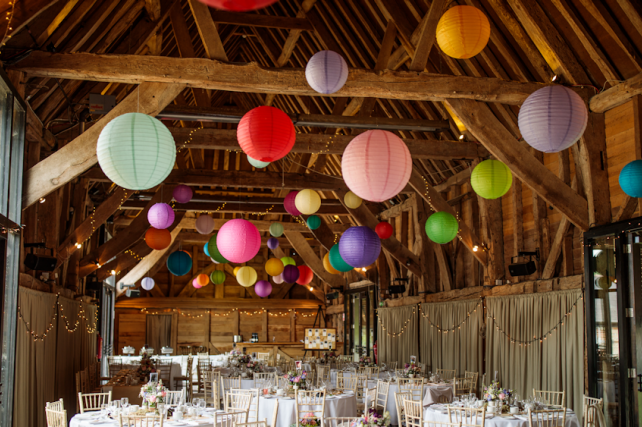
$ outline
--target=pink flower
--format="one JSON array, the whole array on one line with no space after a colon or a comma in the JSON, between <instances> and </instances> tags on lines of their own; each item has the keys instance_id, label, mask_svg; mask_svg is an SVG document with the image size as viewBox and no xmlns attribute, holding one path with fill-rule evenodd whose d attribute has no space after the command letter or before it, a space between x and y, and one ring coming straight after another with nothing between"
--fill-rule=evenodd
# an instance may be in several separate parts
<instances>
[{"instance_id":1,"label":"pink flower","mask_svg":"<svg viewBox=\"0 0 642 427\"><path fill-rule=\"evenodd\" d=\"M161 394L162 397L166 397L166 393L167 395L166 391L163 391Z\"/></svg>"},{"instance_id":2,"label":"pink flower","mask_svg":"<svg viewBox=\"0 0 642 427\"><path fill-rule=\"evenodd\" d=\"M505 399L506 395L504 393L500 393L498 397L502 400Z\"/></svg>"},{"instance_id":3,"label":"pink flower","mask_svg":"<svg viewBox=\"0 0 642 427\"><path fill-rule=\"evenodd\" d=\"M154 401L155 403L157 399L156 396L150 396L149 399L149 401L153 403Z\"/></svg>"}]
</instances>

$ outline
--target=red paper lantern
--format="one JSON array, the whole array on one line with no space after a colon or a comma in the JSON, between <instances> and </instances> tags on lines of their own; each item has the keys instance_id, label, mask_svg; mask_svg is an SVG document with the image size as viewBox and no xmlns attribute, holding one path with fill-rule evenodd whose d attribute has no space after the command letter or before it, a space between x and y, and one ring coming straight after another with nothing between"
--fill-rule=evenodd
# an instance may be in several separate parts
<instances>
[{"instance_id":1,"label":"red paper lantern","mask_svg":"<svg viewBox=\"0 0 642 427\"><path fill-rule=\"evenodd\" d=\"M277 108L268 106L262 106L253 109L246 113L239 123L237 131L237 138L240 146L247 155L254 159L265 162L272 162L280 159L286 156L292 148L295 142L295 131L294 126L289 116Z\"/></svg>"},{"instance_id":2,"label":"red paper lantern","mask_svg":"<svg viewBox=\"0 0 642 427\"><path fill-rule=\"evenodd\" d=\"M376 232L380 239L386 239L392 236L394 230L393 229L392 225L391 225L387 222L383 221L383 222L378 223L376 227L375 228L375 232Z\"/></svg>"},{"instance_id":3,"label":"red paper lantern","mask_svg":"<svg viewBox=\"0 0 642 427\"><path fill-rule=\"evenodd\" d=\"M295 282L301 285L305 285L309 284L312 280L314 276L314 274L311 269L307 266L303 265L297 267L299 271L299 277L297 281Z\"/></svg>"},{"instance_id":4,"label":"red paper lantern","mask_svg":"<svg viewBox=\"0 0 642 427\"><path fill-rule=\"evenodd\" d=\"M266 7L276 2L278 0L199 0L203 3L209 6L224 10L240 12L254 10Z\"/></svg>"},{"instance_id":5,"label":"red paper lantern","mask_svg":"<svg viewBox=\"0 0 642 427\"><path fill-rule=\"evenodd\" d=\"M171 233L166 229L158 229L150 227L145 234L145 241L148 246L152 249L157 250L162 250L166 248L170 245L171 241Z\"/></svg>"}]
</instances>

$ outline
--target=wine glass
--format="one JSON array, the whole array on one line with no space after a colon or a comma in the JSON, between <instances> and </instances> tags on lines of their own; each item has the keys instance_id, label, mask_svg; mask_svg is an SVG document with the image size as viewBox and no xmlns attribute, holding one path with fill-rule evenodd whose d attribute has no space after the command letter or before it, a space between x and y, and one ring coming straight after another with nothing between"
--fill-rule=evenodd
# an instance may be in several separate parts
<instances>
[{"instance_id":1,"label":"wine glass","mask_svg":"<svg viewBox=\"0 0 642 427\"><path fill-rule=\"evenodd\" d=\"M109 405L104 403L102 405L101 403L100 414L101 418L106 418L109 412Z\"/></svg>"},{"instance_id":2,"label":"wine glass","mask_svg":"<svg viewBox=\"0 0 642 427\"><path fill-rule=\"evenodd\" d=\"M129 405L129 402L127 397L124 397L120 399L120 401L121 407L125 407L125 405Z\"/></svg>"}]
</instances>

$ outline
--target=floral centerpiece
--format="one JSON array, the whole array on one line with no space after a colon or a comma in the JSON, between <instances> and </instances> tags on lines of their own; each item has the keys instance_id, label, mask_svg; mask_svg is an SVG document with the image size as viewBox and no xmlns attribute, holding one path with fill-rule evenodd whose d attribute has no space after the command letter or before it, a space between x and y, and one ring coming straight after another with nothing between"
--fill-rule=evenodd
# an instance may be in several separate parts
<instances>
[{"instance_id":1,"label":"floral centerpiece","mask_svg":"<svg viewBox=\"0 0 642 427\"><path fill-rule=\"evenodd\" d=\"M303 417L300 421L298 425L293 424L289 427L320 427L321 426L321 422L318 418L314 418L315 414L310 412L303 415Z\"/></svg>"},{"instance_id":2,"label":"floral centerpiece","mask_svg":"<svg viewBox=\"0 0 642 427\"><path fill-rule=\"evenodd\" d=\"M149 374L156 372L156 370L151 359L150 355L146 353L143 353L141 359L140 365L136 372L136 373L142 382L149 378Z\"/></svg>"},{"instance_id":3,"label":"floral centerpiece","mask_svg":"<svg viewBox=\"0 0 642 427\"><path fill-rule=\"evenodd\" d=\"M260 372L264 372L264 365L256 361L251 360L246 364L247 370L258 373Z\"/></svg>"},{"instance_id":4,"label":"floral centerpiece","mask_svg":"<svg viewBox=\"0 0 642 427\"><path fill-rule=\"evenodd\" d=\"M389 426L391 422L391 418L389 412L385 411L382 415L378 414L374 408L369 408L367 414L362 418L358 420L353 422L349 427L384 427Z\"/></svg>"},{"instance_id":5,"label":"floral centerpiece","mask_svg":"<svg viewBox=\"0 0 642 427\"><path fill-rule=\"evenodd\" d=\"M241 351L235 350L230 351L230 356L228 360L230 366L236 367L241 366L250 362L252 358L248 355L243 354Z\"/></svg>"},{"instance_id":6,"label":"floral centerpiece","mask_svg":"<svg viewBox=\"0 0 642 427\"><path fill-rule=\"evenodd\" d=\"M330 352L326 352L322 355L321 359L324 364L327 364L332 361L336 360L337 355L336 354L334 351L328 351Z\"/></svg>"},{"instance_id":7,"label":"floral centerpiece","mask_svg":"<svg viewBox=\"0 0 642 427\"><path fill-rule=\"evenodd\" d=\"M484 387L483 391L484 391L483 399L490 403L488 404L496 407L499 403L499 407L503 407L503 401L507 400L513 395L513 390L504 388L500 386L498 381L492 381L489 386Z\"/></svg>"},{"instance_id":8,"label":"floral centerpiece","mask_svg":"<svg viewBox=\"0 0 642 427\"><path fill-rule=\"evenodd\" d=\"M377 365L372 361L371 357L365 356L361 356L359 360L359 365L362 366L370 367L374 367Z\"/></svg>"},{"instance_id":9,"label":"floral centerpiece","mask_svg":"<svg viewBox=\"0 0 642 427\"><path fill-rule=\"evenodd\" d=\"M141 387L141 390L139 395L142 399L144 406L148 406L150 408L156 408L158 403L164 403L167 391L166 387L163 387L162 380L157 383L155 382L149 382Z\"/></svg>"},{"instance_id":10,"label":"floral centerpiece","mask_svg":"<svg viewBox=\"0 0 642 427\"><path fill-rule=\"evenodd\" d=\"M300 374L295 371L290 371L283 377L288 381L289 385L295 389L301 388L305 388L306 383L307 375L306 371L302 371Z\"/></svg>"},{"instance_id":11,"label":"floral centerpiece","mask_svg":"<svg viewBox=\"0 0 642 427\"><path fill-rule=\"evenodd\" d=\"M420 368L413 363L407 364L409 363L406 363L404 369L404 376L406 377L413 378L421 374L421 368Z\"/></svg>"}]
</instances>

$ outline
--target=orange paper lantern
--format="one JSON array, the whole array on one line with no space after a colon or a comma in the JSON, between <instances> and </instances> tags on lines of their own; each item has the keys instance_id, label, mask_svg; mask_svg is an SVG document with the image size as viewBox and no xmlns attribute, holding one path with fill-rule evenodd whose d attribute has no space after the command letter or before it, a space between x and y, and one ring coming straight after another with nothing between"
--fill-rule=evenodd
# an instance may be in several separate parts
<instances>
[{"instance_id":1,"label":"orange paper lantern","mask_svg":"<svg viewBox=\"0 0 642 427\"><path fill-rule=\"evenodd\" d=\"M487 17L482 11L472 6L455 6L444 13L438 23L436 33L436 40L439 46L444 53L451 57L461 59L471 58L481 52L488 42L490 35L490 25Z\"/></svg>"},{"instance_id":2,"label":"orange paper lantern","mask_svg":"<svg viewBox=\"0 0 642 427\"><path fill-rule=\"evenodd\" d=\"M326 271L331 274L341 274L341 272L337 270L331 265L329 256L329 252L324 255L323 260L323 264Z\"/></svg>"},{"instance_id":3,"label":"orange paper lantern","mask_svg":"<svg viewBox=\"0 0 642 427\"><path fill-rule=\"evenodd\" d=\"M150 227L145 234L145 241L148 246L152 249L157 250L162 250L166 248L170 245L171 241L171 234L169 230L165 229L158 229Z\"/></svg>"},{"instance_id":4,"label":"orange paper lantern","mask_svg":"<svg viewBox=\"0 0 642 427\"><path fill-rule=\"evenodd\" d=\"M207 274L198 274L195 279L196 283L202 287L207 286L209 283L209 278Z\"/></svg>"}]
</instances>

